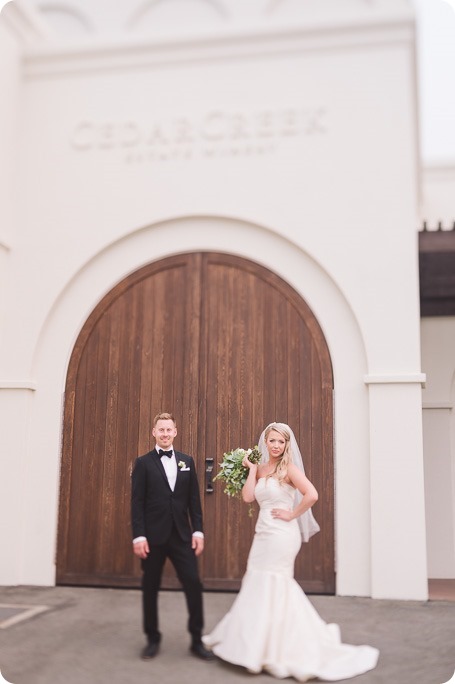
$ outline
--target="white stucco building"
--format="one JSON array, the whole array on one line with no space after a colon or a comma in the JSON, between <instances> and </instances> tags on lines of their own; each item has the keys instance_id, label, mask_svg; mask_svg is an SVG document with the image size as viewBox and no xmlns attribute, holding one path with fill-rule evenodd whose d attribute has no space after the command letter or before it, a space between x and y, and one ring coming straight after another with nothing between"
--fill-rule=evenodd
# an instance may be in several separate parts
<instances>
[{"instance_id":1,"label":"white stucco building","mask_svg":"<svg viewBox=\"0 0 455 684\"><path fill-rule=\"evenodd\" d=\"M422 320L423 363L419 306L418 228L424 218L433 221L443 200L454 218L453 203L432 174L422 172L419 163L414 14L407 0L173 0L107 3L100 0L64 0L48 5L37 0L18 0L5 6L0 19L0 81L5 97L0 112L0 278L2 294L0 312L0 476L1 584L52 584L56 583L57 528L64 504L60 496L63 413L68 409L68 372L71 356L93 310L131 274L175 255L212 253L236 256L263 267L289 285L312 311L325 339L333 370L334 564L337 594L426 600L428 576L455 578L453 439L453 318ZM422 400L426 411L425 474L422 429ZM438 438L438 467L431 457ZM450 523L439 536L441 517ZM442 495L443 509L431 507Z\"/></svg>"}]
</instances>

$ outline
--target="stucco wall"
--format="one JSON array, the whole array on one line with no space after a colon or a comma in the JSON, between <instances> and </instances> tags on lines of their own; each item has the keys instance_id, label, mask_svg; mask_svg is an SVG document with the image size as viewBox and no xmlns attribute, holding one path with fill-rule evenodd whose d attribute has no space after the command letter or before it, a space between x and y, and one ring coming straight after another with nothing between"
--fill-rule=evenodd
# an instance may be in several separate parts
<instances>
[{"instance_id":1,"label":"stucco wall","mask_svg":"<svg viewBox=\"0 0 455 684\"><path fill-rule=\"evenodd\" d=\"M382 13L366 15L365 3L349 2L350 13L342 19L331 2L310 27L293 2L294 22L256 31L254 22L223 39L98 45L95 49L27 48L20 94L20 132L16 150L19 179L7 274L7 299L15 303L5 311L0 363L3 381L1 418L12 463L2 459L2 474L18 483L21 496L11 488L0 505L17 523L20 535L7 526L4 532L12 560L1 570L0 583L53 584L59 475L62 396L70 350L85 319L102 296L125 275L144 264L175 252L205 249L228 251L259 261L292 284L313 309L326 334L334 366L335 392L337 593L394 598L426 598L426 560L424 524L417 251L417 167L412 18L405 3L379 3ZM363 8L360 22L355 8Z\"/></svg>"},{"instance_id":2,"label":"stucco wall","mask_svg":"<svg viewBox=\"0 0 455 684\"><path fill-rule=\"evenodd\" d=\"M422 318L422 364L427 376L426 388L423 392L424 450L426 514L428 553L428 570L430 578L455 579L455 423L454 412L455 388L455 317Z\"/></svg>"}]
</instances>

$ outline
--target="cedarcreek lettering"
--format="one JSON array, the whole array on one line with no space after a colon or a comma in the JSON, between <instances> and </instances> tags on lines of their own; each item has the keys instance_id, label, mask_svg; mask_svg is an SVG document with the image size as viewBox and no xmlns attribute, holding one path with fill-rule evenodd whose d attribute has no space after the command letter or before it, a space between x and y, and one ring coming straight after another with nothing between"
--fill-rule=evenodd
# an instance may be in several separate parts
<instances>
[{"instance_id":1,"label":"cedarcreek lettering","mask_svg":"<svg viewBox=\"0 0 455 684\"><path fill-rule=\"evenodd\" d=\"M311 109L295 109L265 110L252 113L211 111L200 118L180 117L143 123L134 120L108 121L81 120L75 124L70 136L70 146L78 152L121 151L125 153L125 161L139 161L144 159L191 158L198 153L206 157L230 154L261 154L274 151L277 142L283 139L325 134L327 130L325 108L319 107Z\"/></svg>"}]
</instances>

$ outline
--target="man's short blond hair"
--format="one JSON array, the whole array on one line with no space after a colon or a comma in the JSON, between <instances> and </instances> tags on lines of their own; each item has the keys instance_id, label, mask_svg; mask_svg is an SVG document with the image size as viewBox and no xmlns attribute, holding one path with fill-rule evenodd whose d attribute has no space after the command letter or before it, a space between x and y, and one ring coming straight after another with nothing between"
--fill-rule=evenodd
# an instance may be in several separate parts
<instances>
[{"instance_id":1,"label":"man's short blond hair","mask_svg":"<svg viewBox=\"0 0 455 684\"><path fill-rule=\"evenodd\" d=\"M158 414L154 417L153 423L153 427L156 427L157 422L160 420L172 420L175 426L176 426L176 421L174 417L171 413L163 412Z\"/></svg>"}]
</instances>

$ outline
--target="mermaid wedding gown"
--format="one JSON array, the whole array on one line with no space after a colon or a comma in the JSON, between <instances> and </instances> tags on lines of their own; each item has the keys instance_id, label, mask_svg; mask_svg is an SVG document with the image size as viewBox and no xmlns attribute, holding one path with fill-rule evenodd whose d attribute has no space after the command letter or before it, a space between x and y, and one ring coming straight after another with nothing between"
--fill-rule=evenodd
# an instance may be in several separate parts
<instances>
[{"instance_id":1,"label":"mermaid wedding gown","mask_svg":"<svg viewBox=\"0 0 455 684\"><path fill-rule=\"evenodd\" d=\"M324 623L293 577L294 561L301 545L301 536L297 521L286 522L272 517L271 508L284 508L292 511L295 491L291 485L281 484L274 478L259 478L254 492L261 509L241 588L230 610L210 634L203 637L204 644L223 660L243 666L255 674L264 670L278 678L292 677L301 682L316 678L327 681L343 680L365 672L375 667L378 657L378 650L367 645L355 646L341 643L338 625Z\"/></svg>"}]
</instances>

